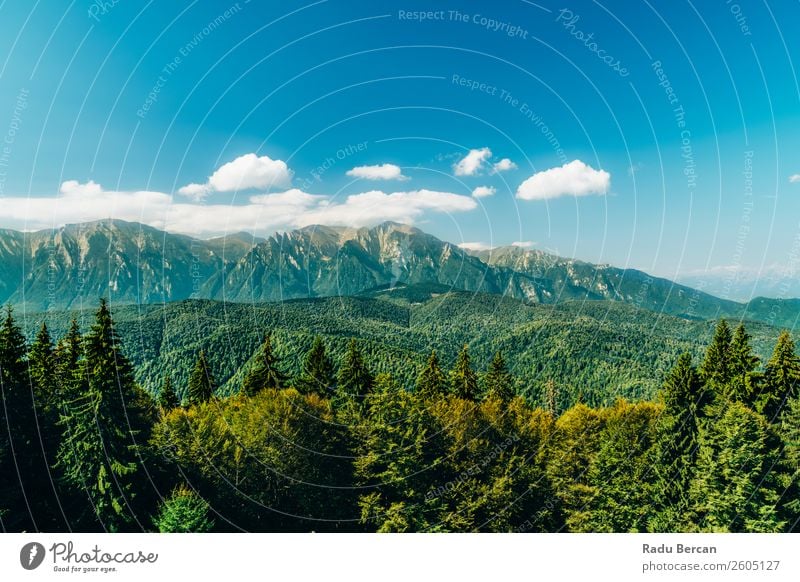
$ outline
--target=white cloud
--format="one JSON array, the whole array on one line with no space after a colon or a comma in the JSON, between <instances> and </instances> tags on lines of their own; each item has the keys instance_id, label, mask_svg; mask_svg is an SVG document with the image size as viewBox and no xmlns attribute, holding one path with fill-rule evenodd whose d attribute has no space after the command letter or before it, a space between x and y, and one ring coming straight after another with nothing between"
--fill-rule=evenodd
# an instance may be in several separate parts
<instances>
[{"instance_id":1,"label":"white cloud","mask_svg":"<svg viewBox=\"0 0 800 582\"><path fill-rule=\"evenodd\" d=\"M511 246L520 248L529 249L533 247L535 243L532 241L515 241L514 243L513 241Z\"/></svg>"},{"instance_id":2,"label":"white cloud","mask_svg":"<svg viewBox=\"0 0 800 582\"><path fill-rule=\"evenodd\" d=\"M179 189L179 193L195 200L201 199L213 192L226 192L251 189L268 189L290 187L293 173L283 160L274 160L267 156L258 156L254 153L248 153L233 160L219 167L209 178L205 184L191 183Z\"/></svg>"},{"instance_id":3,"label":"white cloud","mask_svg":"<svg viewBox=\"0 0 800 582\"><path fill-rule=\"evenodd\" d=\"M490 250L493 248L490 244L482 242L463 242L458 245L459 247L468 251L479 251Z\"/></svg>"},{"instance_id":4,"label":"white cloud","mask_svg":"<svg viewBox=\"0 0 800 582\"><path fill-rule=\"evenodd\" d=\"M107 191L94 182L82 184L75 180L62 183L60 195L48 197L5 197L0 205L0 226L21 230L39 230L63 225L112 218L141 223L165 230L203 237L241 231L262 235L312 224L367 226L390 220L410 223L430 212L456 213L470 211L478 206L473 198L452 193L424 190L388 193L374 191L348 196L340 203L328 196L310 194L297 189L251 196L246 204L239 205L187 202L176 202L170 194L148 191Z\"/></svg>"},{"instance_id":5,"label":"white cloud","mask_svg":"<svg viewBox=\"0 0 800 582\"><path fill-rule=\"evenodd\" d=\"M452 193L426 190L388 193L380 191L372 191L348 196L343 203L331 204L317 208L302 215L297 222L298 227L314 224L358 226L365 226L388 220L406 223L411 223L428 211L448 213L465 212L476 208L477 204L472 198Z\"/></svg>"},{"instance_id":6,"label":"white cloud","mask_svg":"<svg viewBox=\"0 0 800 582\"><path fill-rule=\"evenodd\" d=\"M459 161L453 165L453 171L456 176L472 176L478 174L483 168L485 164L492 156L492 151L487 147L479 149L471 149L467 155Z\"/></svg>"},{"instance_id":7,"label":"white cloud","mask_svg":"<svg viewBox=\"0 0 800 582\"><path fill-rule=\"evenodd\" d=\"M789 182L792 183L800 183L800 174L794 174L789 177Z\"/></svg>"},{"instance_id":8,"label":"white cloud","mask_svg":"<svg viewBox=\"0 0 800 582\"><path fill-rule=\"evenodd\" d=\"M400 167L389 163L380 165L358 166L346 172L348 176L370 180L408 180L408 177L403 175Z\"/></svg>"},{"instance_id":9,"label":"white cloud","mask_svg":"<svg viewBox=\"0 0 800 582\"><path fill-rule=\"evenodd\" d=\"M492 196L496 193L496 189L494 187L486 186L477 186L472 192L472 196L475 198L480 198Z\"/></svg>"},{"instance_id":10,"label":"white cloud","mask_svg":"<svg viewBox=\"0 0 800 582\"><path fill-rule=\"evenodd\" d=\"M602 170L596 170L579 160L575 160L562 166L549 169L535 174L523 182L517 190L517 197L524 200L543 200L566 196L584 196L594 194L605 195L610 187L610 174Z\"/></svg>"},{"instance_id":11,"label":"white cloud","mask_svg":"<svg viewBox=\"0 0 800 582\"><path fill-rule=\"evenodd\" d=\"M496 173L512 170L517 168L516 164L508 158L503 158L498 162L493 165L493 172Z\"/></svg>"}]
</instances>

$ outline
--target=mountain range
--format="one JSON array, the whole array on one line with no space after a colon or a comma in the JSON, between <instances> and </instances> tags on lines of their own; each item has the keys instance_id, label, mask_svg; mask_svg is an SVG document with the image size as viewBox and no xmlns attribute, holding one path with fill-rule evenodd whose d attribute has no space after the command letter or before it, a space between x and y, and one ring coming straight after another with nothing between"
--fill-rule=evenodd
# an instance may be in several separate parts
<instances>
[{"instance_id":1,"label":"mountain range","mask_svg":"<svg viewBox=\"0 0 800 582\"><path fill-rule=\"evenodd\" d=\"M243 232L207 241L167 232L144 225L112 219L27 233L0 229L0 302L21 306L30 311L78 308L95 304L100 296L108 297L113 304L158 304L190 299L210 299L242 303L257 303L331 296L353 296L424 285L453 290L493 294L537 304L554 304L569 301L613 301L685 319L707 320L722 317L758 321L777 326L795 327L800 310L800 300L758 298L744 304L724 299L636 270L593 264L517 247L505 247L473 253L410 226L389 222L370 228L311 226L261 239Z\"/></svg>"}]
</instances>

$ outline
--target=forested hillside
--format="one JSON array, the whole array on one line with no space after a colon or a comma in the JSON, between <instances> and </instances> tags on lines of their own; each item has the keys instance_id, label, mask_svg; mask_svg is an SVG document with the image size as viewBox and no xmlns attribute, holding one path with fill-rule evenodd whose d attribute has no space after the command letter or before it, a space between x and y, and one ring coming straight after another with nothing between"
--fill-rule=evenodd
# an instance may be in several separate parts
<instances>
[{"instance_id":1,"label":"forested hillside","mask_svg":"<svg viewBox=\"0 0 800 582\"><path fill-rule=\"evenodd\" d=\"M596 341L597 362L613 338L640 346L664 333L624 338L633 322L616 323L601 336L606 315L584 313L582 304L546 308L548 316L529 322L523 305L507 311L496 303L441 296L404 308L405 298L345 300L339 306L316 310L307 302L250 308L237 316L250 325L232 327L227 305L211 303L149 308L139 317L113 317L106 304L54 334L45 322L27 339L10 309L0 325L0 384L3 400L0 440L0 523L4 531L499 531L513 532L592 531L796 531L800 514L800 363L792 337L786 331L771 341L768 359L756 356L751 328L719 321L697 355L660 356L668 370L651 402L620 399L602 407L574 399L549 377L538 400L516 395L537 375L518 362L527 352L505 350L519 340L511 334L505 342L474 344L459 341L496 318L522 327L569 320ZM148 394L136 381L129 353L150 349L138 362L174 351L167 332L183 336L186 353L162 363L162 382ZM245 328L257 333L256 349L243 368L225 371L224 338L244 344ZM671 341L697 347L698 324L676 319ZM552 335L529 340L556 350L558 366L574 358ZM442 351L432 350L414 330L418 324L440 340ZM300 348L293 333L308 334L307 346ZM232 377L220 391L220 377Z\"/></svg>"},{"instance_id":2,"label":"forested hillside","mask_svg":"<svg viewBox=\"0 0 800 582\"><path fill-rule=\"evenodd\" d=\"M514 392L539 405L549 380L558 384L565 407L580 398L590 405L609 405L619 396L635 400L653 398L661 380L683 351L699 357L711 335L714 324L661 315L616 302L566 302L555 305L536 305L494 295L446 292L446 287L414 286L373 293L364 297L323 298L251 305L205 301L189 301L158 306L122 307L115 312L116 327L123 337L140 386L155 394L168 373L176 387L183 392L198 350L206 351L224 395L236 392L264 333L269 329L276 341L276 350L290 374L299 372L303 356L318 335L335 362L340 361L350 338L358 338L376 373L389 372L403 387L411 387L429 352L435 349L446 366L454 361L461 346L467 343L477 365L486 366L496 351L503 351L516 378ZM47 313L46 321L57 336L66 332L73 316L86 328L93 317L92 311ZM766 359L780 331L762 324L749 324L756 353ZM44 320L41 313L25 317L25 327L30 336Z\"/></svg>"}]
</instances>

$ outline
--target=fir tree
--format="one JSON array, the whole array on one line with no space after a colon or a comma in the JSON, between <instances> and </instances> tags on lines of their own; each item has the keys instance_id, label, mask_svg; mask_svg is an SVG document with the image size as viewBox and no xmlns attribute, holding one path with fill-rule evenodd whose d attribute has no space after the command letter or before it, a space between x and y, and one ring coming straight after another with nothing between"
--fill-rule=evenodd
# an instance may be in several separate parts
<instances>
[{"instance_id":1,"label":"fir tree","mask_svg":"<svg viewBox=\"0 0 800 582\"><path fill-rule=\"evenodd\" d=\"M784 448L783 453L783 478L781 483L785 491L782 497L782 513L788 521L790 531L797 531L800 526L800 394L795 394L789 401L781 417L781 426L780 434Z\"/></svg>"},{"instance_id":2,"label":"fir tree","mask_svg":"<svg viewBox=\"0 0 800 582\"><path fill-rule=\"evenodd\" d=\"M325 345L318 335L314 340L313 344L304 361L301 374L296 383L296 387L301 393L308 394L316 393L325 396L329 396L335 385L335 376L333 363L327 355Z\"/></svg>"},{"instance_id":3,"label":"fir tree","mask_svg":"<svg viewBox=\"0 0 800 582\"><path fill-rule=\"evenodd\" d=\"M797 394L800 383L800 360L795 351L795 345L788 332L784 331L780 335L773 353L765 368L762 391L758 398L757 409L772 423L779 422L780 413L788 400Z\"/></svg>"},{"instance_id":4,"label":"fir tree","mask_svg":"<svg viewBox=\"0 0 800 582\"><path fill-rule=\"evenodd\" d=\"M354 339L350 341L339 371L337 383L337 400L340 404L346 399L360 404L372 389L374 381L373 377L366 364L356 341Z\"/></svg>"},{"instance_id":5,"label":"fir tree","mask_svg":"<svg viewBox=\"0 0 800 582\"><path fill-rule=\"evenodd\" d=\"M265 338L253 366L244 379L242 386L242 393L247 396L251 397L260 391L266 389L280 389L284 387L287 381L287 376L279 369L279 359L274 355L271 340L269 333Z\"/></svg>"},{"instance_id":6,"label":"fir tree","mask_svg":"<svg viewBox=\"0 0 800 582\"><path fill-rule=\"evenodd\" d=\"M560 392L558 386L554 380L550 379L546 382L545 389L545 408L554 418L558 417L560 410ZM583 404L583 399L582 394L579 394L577 404Z\"/></svg>"},{"instance_id":7,"label":"fir tree","mask_svg":"<svg viewBox=\"0 0 800 582\"><path fill-rule=\"evenodd\" d=\"M162 413L166 413L180 406L180 402L177 394L171 380L171 378L168 374L165 378L164 382L158 397L158 405Z\"/></svg>"},{"instance_id":8,"label":"fir tree","mask_svg":"<svg viewBox=\"0 0 800 582\"><path fill-rule=\"evenodd\" d=\"M732 339L730 329L726 321L723 319L718 322L712 339L700 368L700 374L707 388L711 391L710 400L704 404L712 404L727 394L732 377L730 352Z\"/></svg>"},{"instance_id":9,"label":"fir tree","mask_svg":"<svg viewBox=\"0 0 800 582\"><path fill-rule=\"evenodd\" d=\"M147 408L150 399L134 384L132 365L121 352L121 343L114 327L110 311L105 300L101 300L94 324L84 343L85 358L82 362L86 380L85 393L71 394L72 398L63 409L61 423L65 430L57 456L66 482L73 487L80 487L89 495L95 515L105 529L112 531L124 530L136 521L134 500L137 494L137 475L141 456L140 443L147 441L150 419Z\"/></svg>"},{"instance_id":10,"label":"fir tree","mask_svg":"<svg viewBox=\"0 0 800 582\"><path fill-rule=\"evenodd\" d=\"M763 417L745 407L741 402L727 403L717 420L706 424L700 434L700 444L695 475L690 490L692 505L691 516L700 530L719 532L779 532L784 526L779 517L777 506L780 496L777 491L776 475L773 469L778 459L769 441L769 429Z\"/></svg>"},{"instance_id":11,"label":"fir tree","mask_svg":"<svg viewBox=\"0 0 800 582\"><path fill-rule=\"evenodd\" d=\"M465 344L457 357L453 370L451 372L451 391L456 397L468 400L477 400L479 391L477 375L472 368L467 344Z\"/></svg>"},{"instance_id":12,"label":"fir tree","mask_svg":"<svg viewBox=\"0 0 800 582\"><path fill-rule=\"evenodd\" d=\"M759 358L753 354L750 342L750 337L745 328L741 323L735 330L730 346L730 363L731 377L726 395L731 400L741 402L754 409L755 387L757 380L756 371L759 365Z\"/></svg>"},{"instance_id":13,"label":"fir tree","mask_svg":"<svg viewBox=\"0 0 800 582\"><path fill-rule=\"evenodd\" d=\"M417 393L424 399L431 399L438 398L444 395L448 392L448 381L444 371L441 369L437 354L433 349L426 365L418 376L415 387Z\"/></svg>"},{"instance_id":14,"label":"fir tree","mask_svg":"<svg viewBox=\"0 0 800 582\"><path fill-rule=\"evenodd\" d=\"M217 388L216 382L206 357L205 351L201 350L195 365L189 377L186 399L189 404L196 404L209 401L214 395Z\"/></svg>"},{"instance_id":15,"label":"fir tree","mask_svg":"<svg viewBox=\"0 0 800 582\"><path fill-rule=\"evenodd\" d=\"M698 444L699 424L697 415L699 398L702 392L702 382L692 363L691 355L683 354L665 381L661 394L664 410L657 423L653 454L652 470L655 474L654 501L658 514L650 527L657 531L674 531L680 527L686 509L689 503L689 486L693 477Z\"/></svg>"},{"instance_id":16,"label":"fir tree","mask_svg":"<svg viewBox=\"0 0 800 582\"><path fill-rule=\"evenodd\" d=\"M485 375L484 380L486 388L485 396L498 398L506 403L514 397L513 378L508 370L505 359L501 352L496 352Z\"/></svg>"},{"instance_id":17,"label":"fir tree","mask_svg":"<svg viewBox=\"0 0 800 582\"><path fill-rule=\"evenodd\" d=\"M163 503L158 514L154 520L157 530L162 533L203 533L213 530L214 522L209 516L210 505L194 491L182 485L174 490L168 499Z\"/></svg>"},{"instance_id":18,"label":"fir tree","mask_svg":"<svg viewBox=\"0 0 800 582\"><path fill-rule=\"evenodd\" d=\"M33 455L36 436L34 411L30 388L27 383L26 342L24 335L14 319L10 305L6 310L6 315L0 327L0 394L2 398L0 405L0 459L3 469L0 473L0 511L7 515L3 518L3 528L7 531L19 531L37 529L29 499L32 473L31 463L40 457Z\"/></svg>"},{"instance_id":19,"label":"fir tree","mask_svg":"<svg viewBox=\"0 0 800 582\"><path fill-rule=\"evenodd\" d=\"M41 407L49 416L57 406L57 370L55 350L47 325L43 323L30 349L28 360L28 368L37 403L37 407Z\"/></svg>"}]
</instances>

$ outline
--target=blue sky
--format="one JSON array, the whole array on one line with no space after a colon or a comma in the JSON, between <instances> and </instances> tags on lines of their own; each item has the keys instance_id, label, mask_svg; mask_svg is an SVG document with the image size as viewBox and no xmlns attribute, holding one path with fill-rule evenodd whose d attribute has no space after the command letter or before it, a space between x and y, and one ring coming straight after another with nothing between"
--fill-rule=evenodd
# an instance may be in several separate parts
<instances>
[{"instance_id":1,"label":"blue sky","mask_svg":"<svg viewBox=\"0 0 800 582\"><path fill-rule=\"evenodd\" d=\"M742 270L756 273L795 267L800 254L800 175L800 100L796 64L800 50L794 24L800 16L798 3L693 2L435 2L357 2L341 0L302 2L0 0L0 221L0 227L34 229L82 219L112 216L204 236L245 229L263 234L316 222L367 224L386 219L406 220L444 239L478 247L522 243L590 261L638 268L670 277Z\"/></svg>"}]
</instances>

